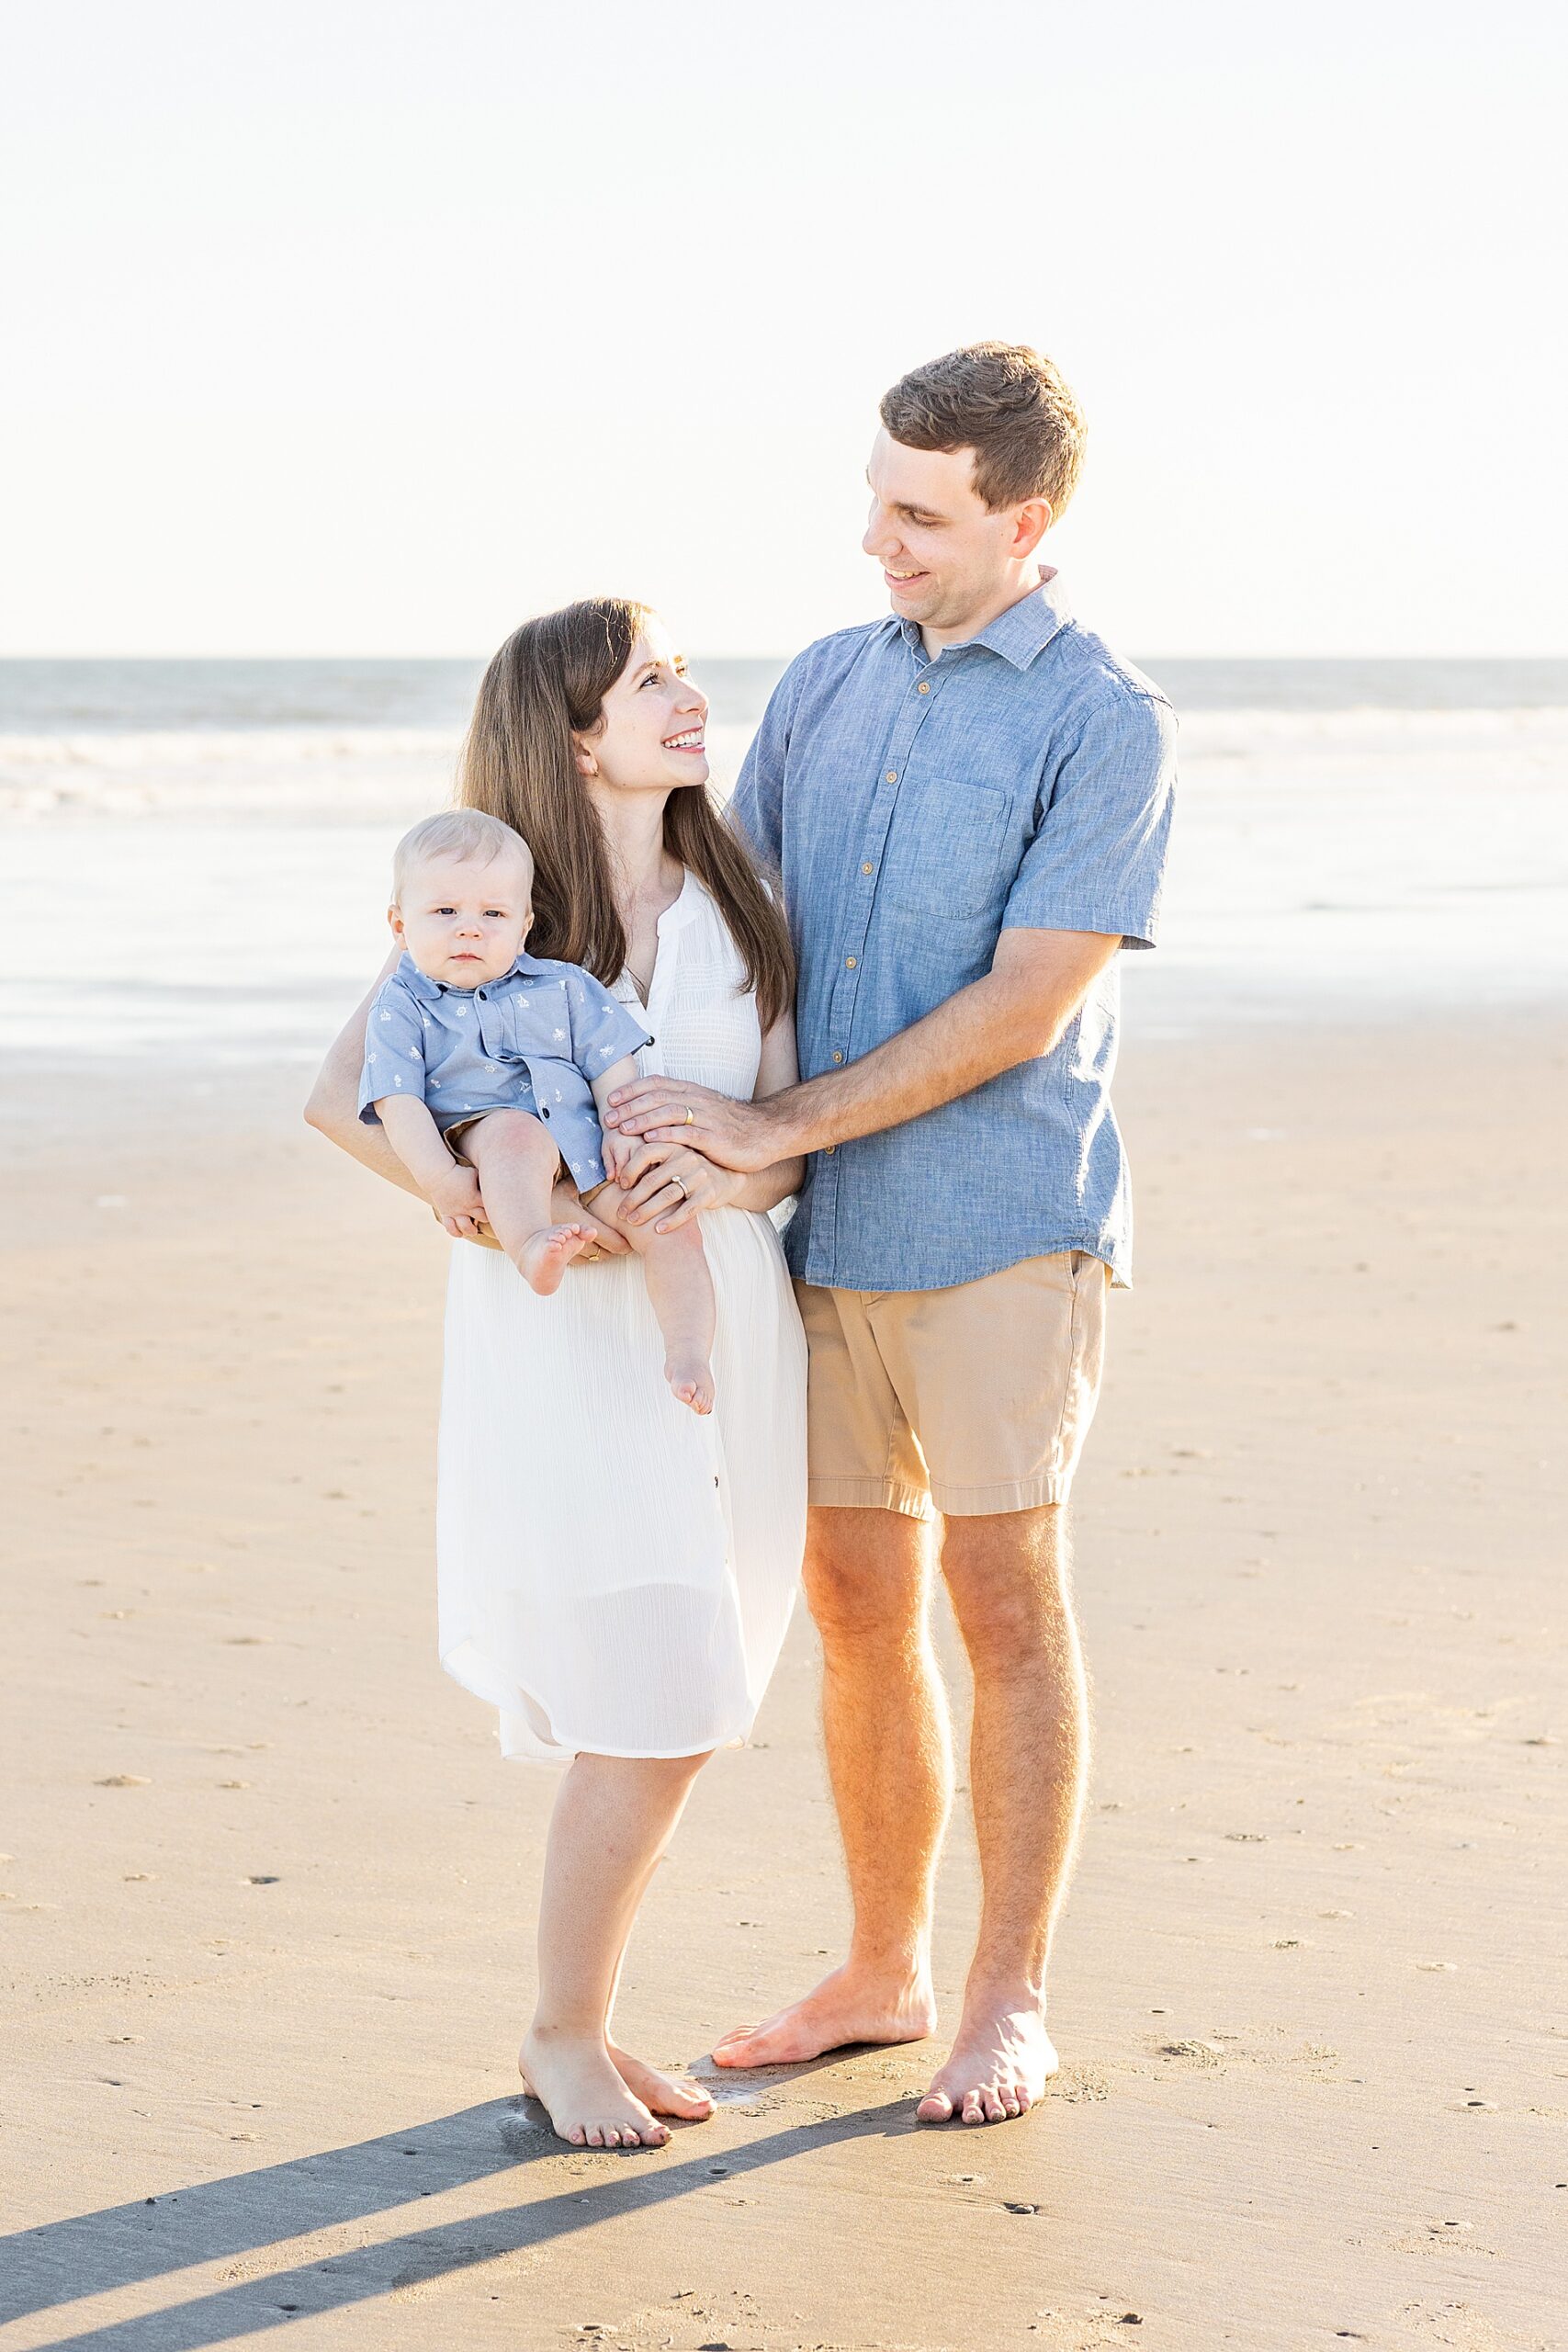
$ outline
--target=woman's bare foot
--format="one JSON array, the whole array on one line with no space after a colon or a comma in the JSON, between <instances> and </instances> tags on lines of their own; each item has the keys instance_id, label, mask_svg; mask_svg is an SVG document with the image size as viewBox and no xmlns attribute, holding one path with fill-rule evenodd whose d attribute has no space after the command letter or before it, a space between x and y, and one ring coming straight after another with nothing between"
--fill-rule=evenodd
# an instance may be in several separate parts
<instances>
[{"instance_id":1,"label":"woman's bare foot","mask_svg":"<svg viewBox=\"0 0 1568 2352\"><path fill-rule=\"evenodd\" d=\"M513 1262L533 1289L540 1295L551 1295L558 1290L569 1263L598 1238L594 1227L573 1223L542 1228L529 1236L517 1251Z\"/></svg>"},{"instance_id":2,"label":"woman's bare foot","mask_svg":"<svg viewBox=\"0 0 1568 2352\"><path fill-rule=\"evenodd\" d=\"M613 2041L607 2045L609 2056L628 2089L656 2115L666 2115L694 2122L707 2120L714 2111L714 2100L695 2084L682 2077L670 2076L623 2052Z\"/></svg>"},{"instance_id":3,"label":"woman's bare foot","mask_svg":"<svg viewBox=\"0 0 1568 2352\"><path fill-rule=\"evenodd\" d=\"M966 2012L949 2059L934 2076L930 2091L918 2107L918 2119L924 2122L945 2122L956 2116L965 2124L993 2123L1023 2114L1043 2094L1045 2082L1057 2071L1059 2062L1038 2007L1029 2005L985 2005L973 2016Z\"/></svg>"},{"instance_id":4,"label":"woman's bare foot","mask_svg":"<svg viewBox=\"0 0 1568 2352\"><path fill-rule=\"evenodd\" d=\"M658 2120L640 2098L634 2095L600 2035L538 2034L531 2030L523 2044L518 2064L525 2088L546 2107L556 2134L571 2144L599 2148L662 2146L671 2137L669 2125Z\"/></svg>"},{"instance_id":5,"label":"woman's bare foot","mask_svg":"<svg viewBox=\"0 0 1568 2352\"><path fill-rule=\"evenodd\" d=\"M697 1353L671 1349L665 1359L664 1374L676 1399L700 1415L712 1413L716 1392L711 1368L705 1358Z\"/></svg>"},{"instance_id":6,"label":"woman's bare foot","mask_svg":"<svg viewBox=\"0 0 1568 2352\"><path fill-rule=\"evenodd\" d=\"M897 2043L927 2038L936 2028L936 2005L928 1975L889 1981L847 1964L829 1975L812 1992L760 2026L728 2032L715 2044L712 2055L718 2065L740 2069L807 2061L836 2048L860 2043Z\"/></svg>"}]
</instances>

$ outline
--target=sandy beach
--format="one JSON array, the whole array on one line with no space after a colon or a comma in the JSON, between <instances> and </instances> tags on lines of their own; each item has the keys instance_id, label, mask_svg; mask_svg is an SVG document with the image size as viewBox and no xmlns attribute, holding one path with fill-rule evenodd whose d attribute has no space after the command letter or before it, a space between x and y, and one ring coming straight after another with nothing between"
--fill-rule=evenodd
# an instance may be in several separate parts
<instances>
[{"instance_id":1,"label":"sandy beach","mask_svg":"<svg viewBox=\"0 0 1568 2352\"><path fill-rule=\"evenodd\" d=\"M520 2100L512 2066L531 1990L531 1905L552 1780L496 1759L487 1714L437 1669L431 1556L433 1440L446 1245L418 1206L379 1192L297 1123L299 1069L220 1067L152 1084L134 1061L16 1081L6 1154L6 1381L26 1429L8 1476L13 1624L5 1664L6 2046L0 2349L187 2352L281 2328L333 2347L732 2346L732 2352L989 2352L989 2347L1400 2346L1528 2352L1562 2342L1548 2289L1564 2216L1568 2061L1549 1880L1562 1832L1560 1335L1563 1326L1564 1027L1521 1010L1337 1027L1299 1020L1128 1044L1119 1095L1140 1182L1138 1289L1115 1302L1108 1390L1078 1491L1079 1580L1099 1726L1089 1825L1054 1976L1063 2074L1033 2119L985 2132L916 2128L911 2103L935 2050L854 2052L789 2073L716 2079L716 2118L634 2158L563 2149ZM631 2047L704 2068L713 2036L798 1989L841 1943L845 1905L815 1721L816 1645L800 1616L751 1747L707 1773L635 1940L621 2015ZM945 1865L937 1970L952 2020L976 1909L974 1853L961 1819Z\"/></svg>"}]
</instances>

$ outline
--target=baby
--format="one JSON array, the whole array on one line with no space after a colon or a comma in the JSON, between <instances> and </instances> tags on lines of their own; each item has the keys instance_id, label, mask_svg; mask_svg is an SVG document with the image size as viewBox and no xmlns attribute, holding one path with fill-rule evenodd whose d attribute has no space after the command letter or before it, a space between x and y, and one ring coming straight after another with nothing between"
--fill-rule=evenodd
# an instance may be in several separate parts
<instances>
[{"instance_id":1,"label":"baby","mask_svg":"<svg viewBox=\"0 0 1568 2352\"><path fill-rule=\"evenodd\" d=\"M551 1222L552 1193L563 1162L585 1206L617 1178L637 1145L599 1123L608 1092L637 1075L633 1055L653 1039L595 978L573 964L533 958L521 951L532 922L533 855L517 831L480 811L461 809L423 820L396 848L389 925L406 951L370 1007L359 1101L361 1119L382 1124L389 1141L436 1212L469 1233L482 1216L525 1281L542 1296L557 1291L569 1263L598 1237L592 1224ZM665 1376L677 1400L702 1415L713 1409L714 1289L697 1223L661 1233L648 1226L615 1226L643 1262L649 1296L666 1342Z\"/></svg>"}]
</instances>

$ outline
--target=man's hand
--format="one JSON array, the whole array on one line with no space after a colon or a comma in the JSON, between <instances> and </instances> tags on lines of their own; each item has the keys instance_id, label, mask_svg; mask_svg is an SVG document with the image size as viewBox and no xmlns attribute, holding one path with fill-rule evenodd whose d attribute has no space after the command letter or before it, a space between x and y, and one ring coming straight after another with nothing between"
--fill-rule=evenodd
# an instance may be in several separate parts
<instances>
[{"instance_id":1,"label":"man's hand","mask_svg":"<svg viewBox=\"0 0 1568 2352\"><path fill-rule=\"evenodd\" d=\"M605 1127L650 1144L682 1143L720 1167L743 1173L758 1172L790 1156L794 1147L783 1134L776 1096L756 1102L740 1102L694 1084L659 1076L646 1076L611 1092Z\"/></svg>"}]
</instances>

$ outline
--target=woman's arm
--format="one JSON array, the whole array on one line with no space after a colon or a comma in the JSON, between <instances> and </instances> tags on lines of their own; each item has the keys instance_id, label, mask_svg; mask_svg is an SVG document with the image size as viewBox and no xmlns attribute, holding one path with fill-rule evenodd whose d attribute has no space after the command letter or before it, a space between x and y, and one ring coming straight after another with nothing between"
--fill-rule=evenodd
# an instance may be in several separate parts
<instances>
[{"instance_id":1,"label":"woman's arm","mask_svg":"<svg viewBox=\"0 0 1568 2352\"><path fill-rule=\"evenodd\" d=\"M390 1146L381 1126L362 1122L358 1114L359 1080L364 1062L367 1015L383 982L396 967L401 950L394 948L364 1000L350 1017L329 1049L304 1108L306 1122L373 1172L415 1196L423 1197L416 1181Z\"/></svg>"},{"instance_id":2,"label":"woman's arm","mask_svg":"<svg viewBox=\"0 0 1568 2352\"><path fill-rule=\"evenodd\" d=\"M753 1102L782 1091L798 1083L798 1063L793 1007L788 1007L764 1035ZM765 1213L799 1192L805 1180L806 1159L797 1154L744 1179L734 1205Z\"/></svg>"},{"instance_id":3,"label":"woman's arm","mask_svg":"<svg viewBox=\"0 0 1568 2352\"><path fill-rule=\"evenodd\" d=\"M636 1144L621 1174L626 1220L637 1226L657 1219L658 1230L671 1230L705 1210L728 1205L764 1214L799 1191L805 1176L805 1158L792 1157L749 1174L720 1168L700 1153L676 1142ZM788 1010L764 1035L753 1101L795 1084L798 1072L793 1015ZM671 1187L680 1187L682 1199Z\"/></svg>"}]
</instances>

